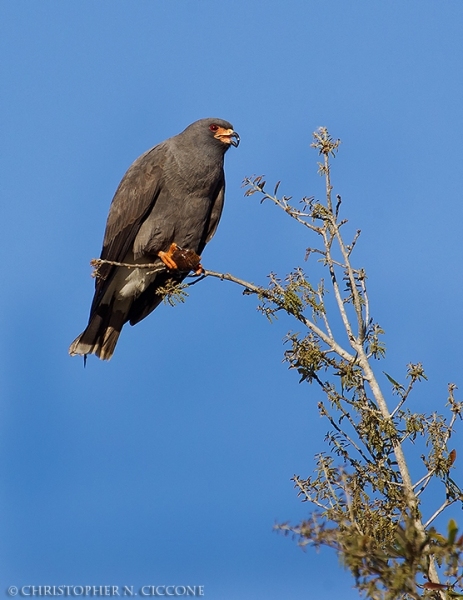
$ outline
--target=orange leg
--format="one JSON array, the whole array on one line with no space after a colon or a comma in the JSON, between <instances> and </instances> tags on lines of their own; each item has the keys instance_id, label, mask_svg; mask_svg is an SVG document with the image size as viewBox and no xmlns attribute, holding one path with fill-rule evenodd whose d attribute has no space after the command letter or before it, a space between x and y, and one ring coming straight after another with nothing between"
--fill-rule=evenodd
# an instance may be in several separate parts
<instances>
[{"instance_id":1,"label":"orange leg","mask_svg":"<svg viewBox=\"0 0 463 600\"><path fill-rule=\"evenodd\" d=\"M176 263L173 258L173 255L178 248L177 244L172 243L167 252L162 251L158 252L158 256L167 267L167 268L172 269L178 270L178 267Z\"/></svg>"}]
</instances>

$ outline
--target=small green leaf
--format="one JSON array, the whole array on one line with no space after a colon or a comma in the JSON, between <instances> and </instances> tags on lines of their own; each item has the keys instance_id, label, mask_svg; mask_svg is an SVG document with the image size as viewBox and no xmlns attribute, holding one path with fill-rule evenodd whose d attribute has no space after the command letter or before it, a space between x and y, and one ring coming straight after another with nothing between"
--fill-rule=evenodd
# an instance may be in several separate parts
<instances>
[{"instance_id":1,"label":"small green leaf","mask_svg":"<svg viewBox=\"0 0 463 600\"><path fill-rule=\"evenodd\" d=\"M449 523L448 524L448 543L453 545L455 541L457 532L458 532L458 527L454 519L450 519Z\"/></svg>"},{"instance_id":2,"label":"small green leaf","mask_svg":"<svg viewBox=\"0 0 463 600\"><path fill-rule=\"evenodd\" d=\"M401 384L396 381L388 374L384 371L383 372L389 381L393 386L397 388L404 389L404 388Z\"/></svg>"}]
</instances>

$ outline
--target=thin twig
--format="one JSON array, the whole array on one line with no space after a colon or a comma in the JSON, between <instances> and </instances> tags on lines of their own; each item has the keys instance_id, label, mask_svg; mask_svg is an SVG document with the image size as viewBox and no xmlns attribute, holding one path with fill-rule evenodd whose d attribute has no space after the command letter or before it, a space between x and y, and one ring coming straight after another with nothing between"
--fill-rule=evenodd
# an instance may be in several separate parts
<instances>
[{"instance_id":1,"label":"thin twig","mask_svg":"<svg viewBox=\"0 0 463 600\"><path fill-rule=\"evenodd\" d=\"M408 396L412 390L415 382L416 382L416 379L412 379L409 384L407 388L403 394L401 399L396 408L392 411L391 415L392 419L401 407L406 401L408 397ZM402 389L404 388L401 385Z\"/></svg>"},{"instance_id":2,"label":"thin twig","mask_svg":"<svg viewBox=\"0 0 463 600\"><path fill-rule=\"evenodd\" d=\"M446 499L439 509L437 509L433 515L430 518L424 525L425 528L428 528L429 526L445 509L456 501L455 499L453 500Z\"/></svg>"},{"instance_id":3,"label":"thin twig","mask_svg":"<svg viewBox=\"0 0 463 600\"><path fill-rule=\"evenodd\" d=\"M325 327L330 338L331 339L333 340L334 338L332 331L330 327L326 312L325 310L321 310L323 311L321 312L323 321L324 321ZM324 309L324 303L323 296L319 289L317 291L317 295L319 299L320 303L323 307Z\"/></svg>"}]
</instances>

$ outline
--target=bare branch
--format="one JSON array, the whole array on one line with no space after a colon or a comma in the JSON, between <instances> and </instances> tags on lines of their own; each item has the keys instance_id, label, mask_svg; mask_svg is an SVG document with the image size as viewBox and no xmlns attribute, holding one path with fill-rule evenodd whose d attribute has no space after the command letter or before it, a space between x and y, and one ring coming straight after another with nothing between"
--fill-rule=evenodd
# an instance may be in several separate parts
<instances>
[{"instance_id":1,"label":"bare branch","mask_svg":"<svg viewBox=\"0 0 463 600\"><path fill-rule=\"evenodd\" d=\"M423 526L427 529L436 518L448 507L453 504L456 500L452 500L446 499L445 501L435 512L428 520Z\"/></svg>"}]
</instances>

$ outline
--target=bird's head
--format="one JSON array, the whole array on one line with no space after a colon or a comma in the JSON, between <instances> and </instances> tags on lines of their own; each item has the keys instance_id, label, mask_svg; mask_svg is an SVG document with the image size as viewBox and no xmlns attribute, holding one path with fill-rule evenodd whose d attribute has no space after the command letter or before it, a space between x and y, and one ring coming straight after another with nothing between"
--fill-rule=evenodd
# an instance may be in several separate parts
<instances>
[{"instance_id":1,"label":"bird's head","mask_svg":"<svg viewBox=\"0 0 463 600\"><path fill-rule=\"evenodd\" d=\"M210 131L214 138L225 144L229 146L230 144L236 147L240 144L240 138L237 132L235 132L232 125L228 122L216 119L207 119L207 121L212 121L208 126L209 131Z\"/></svg>"},{"instance_id":2,"label":"bird's head","mask_svg":"<svg viewBox=\"0 0 463 600\"><path fill-rule=\"evenodd\" d=\"M240 142L240 138L237 132L235 132L232 125L227 121L215 118L207 118L195 122L184 131L190 131L201 139L218 145L224 153L232 145L236 148Z\"/></svg>"}]
</instances>

